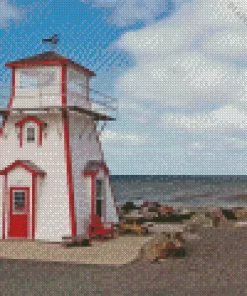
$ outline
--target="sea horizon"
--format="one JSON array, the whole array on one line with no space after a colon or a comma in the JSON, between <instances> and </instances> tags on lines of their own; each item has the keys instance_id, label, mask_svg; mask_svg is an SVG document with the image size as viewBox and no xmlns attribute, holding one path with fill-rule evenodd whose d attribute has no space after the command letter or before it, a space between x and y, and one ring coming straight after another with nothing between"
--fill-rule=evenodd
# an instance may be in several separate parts
<instances>
[{"instance_id":1,"label":"sea horizon","mask_svg":"<svg viewBox=\"0 0 247 296\"><path fill-rule=\"evenodd\" d=\"M247 207L247 175L111 175L112 184L116 201L120 205L124 204L127 201L134 201L138 200L149 201L154 201L172 206L205 207L203 206L224 207Z\"/></svg>"}]
</instances>

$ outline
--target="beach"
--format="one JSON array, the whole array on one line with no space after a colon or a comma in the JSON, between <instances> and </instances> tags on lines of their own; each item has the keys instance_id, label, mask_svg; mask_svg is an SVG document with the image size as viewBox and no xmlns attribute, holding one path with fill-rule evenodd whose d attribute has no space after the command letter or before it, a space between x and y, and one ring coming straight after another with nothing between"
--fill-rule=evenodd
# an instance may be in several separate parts
<instances>
[{"instance_id":1,"label":"beach","mask_svg":"<svg viewBox=\"0 0 247 296\"><path fill-rule=\"evenodd\" d=\"M233 295L247 295L247 285L246 281L247 267L247 251L246 247L247 237L247 229L242 227L212 228L208 227L199 229L197 233L200 238L187 240L187 256L183 259L166 259L159 263L151 263L140 260L122 266L88 265L69 264L50 262L36 262L4 259L0 260L0 273L1 295L72 295L114 295L129 296L137 295L144 296L155 295L159 296L194 295Z\"/></svg>"}]
</instances>

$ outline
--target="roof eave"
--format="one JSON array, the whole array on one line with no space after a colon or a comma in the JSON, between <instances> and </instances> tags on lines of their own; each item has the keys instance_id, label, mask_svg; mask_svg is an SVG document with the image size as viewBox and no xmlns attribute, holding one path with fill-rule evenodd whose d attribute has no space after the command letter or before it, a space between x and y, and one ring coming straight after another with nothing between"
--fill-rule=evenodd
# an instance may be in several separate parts
<instances>
[{"instance_id":1,"label":"roof eave","mask_svg":"<svg viewBox=\"0 0 247 296\"><path fill-rule=\"evenodd\" d=\"M43 65L63 65L65 64L73 66L82 71L88 73L88 75L93 77L96 76L96 73L76 63L69 59L62 58L60 59L48 60L30 61L20 61L16 62L14 61L8 62L4 65L9 68L24 67L36 66Z\"/></svg>"}]
</instances>

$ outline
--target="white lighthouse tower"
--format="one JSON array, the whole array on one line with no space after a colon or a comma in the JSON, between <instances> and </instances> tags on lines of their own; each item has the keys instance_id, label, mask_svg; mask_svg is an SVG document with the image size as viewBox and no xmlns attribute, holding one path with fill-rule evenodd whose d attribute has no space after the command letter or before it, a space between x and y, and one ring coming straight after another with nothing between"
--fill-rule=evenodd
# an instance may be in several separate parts
<instances>
[{"instance_id":1,"label":"white lighthouse tower","mask_svg":"<svg viewBox=\"0 0 247 296\"><path fill-rule=\"evenodd\" d=\"M12 88L8 107L0 109L0 113L3 117L0 140L0 235L1 239L16 238L36 239L50 241L60 241L64 235L74 236L87 234L92 213L98 214L104 222L118 222L118 218L110 181L108 169L103 156L96 126L97 122L115 119L107 111L107 104L95 103L90 97L90 79L96 73L53 51L52 50L5 64L12 70ZM103 112L100 106L104 107Z\"/></svg>"}]
</instances>

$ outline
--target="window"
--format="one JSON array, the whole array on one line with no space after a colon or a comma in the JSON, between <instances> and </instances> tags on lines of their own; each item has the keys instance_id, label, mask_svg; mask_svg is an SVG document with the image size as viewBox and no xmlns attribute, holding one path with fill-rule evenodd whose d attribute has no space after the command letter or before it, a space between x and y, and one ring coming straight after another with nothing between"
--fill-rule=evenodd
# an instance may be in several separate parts
<instances>
[{"instance_id":1,"label":"window","mask_svg":"<svg viewBox=\"0 0 247 296\"><path fill-rule=\"evenodd\" d=\"M102 214L103 200L103 180L97 180L96 178L96 214L100 216L101 218Z\"/></svg>"},{"instance_id":2,"label":"window","mask_svg":"<svg viewBox=\"0 0 247 296\"><path fill-rule=\"evenodd\" d=\"M86 81L86 77L82 74L78 72L73 70L69 70L68 73L68 79L67 84L68 92L74 92L79 94L83 94L85 91Z\"/></svg>"},{"instance_id":3,"label":"window","mask_svg":"<svg viewBox=\"0 0 247 296\"><path fill-rule=\"evenodd\" d=\"M36 73L33 73L33 76L31 72L30 73L26 71L24 73L24 70L23 70L20 75L20 88L37 88L38 79L37 75L34 74Z\"/></svg>"},{"instance_id":4,"label":"window","mask_svg":"<svg viewBox=\"0 0 247 296\"><path fill-rule=\"evenodd\" d=\"M25 191L14 191L13 194L13 205L12 203L13 210L11 211L18 213L25 213Z\"/></svg>"},{"instance_id":5,"label":"window","mask_svg":"<svg viewBox=\"0 0 247 296\"><path fill-rule=\"evenodd\" d=\"M56 75L55 71L51 70L43 69L23 69L25 70L20 70L20 88L26 88L24 89L34 88L38 88L48 86L53 86L56 81Z\"/></svg>"},{"instance_id":6,"label":"window","mask_svg":"<svg viewBox=\"0 0 247 296\"><path fill-rule=\"evenodd\" d=\"M103 186L102 182L103 184L102 180L96 180L96 196L97 198L101 198L102 196L102 184Z\"/></svg>"},{"instance_id":7,"label":"window","mask_svg":"<svg viewBox=\"0 0 247 296\"><path fill-rule=\"evenodd\" d=\"M35 128L33 127L28 127L26 131L27 133L27 141L28 143L36 141L35 140Z\"/></svg>"}]
</instances>

